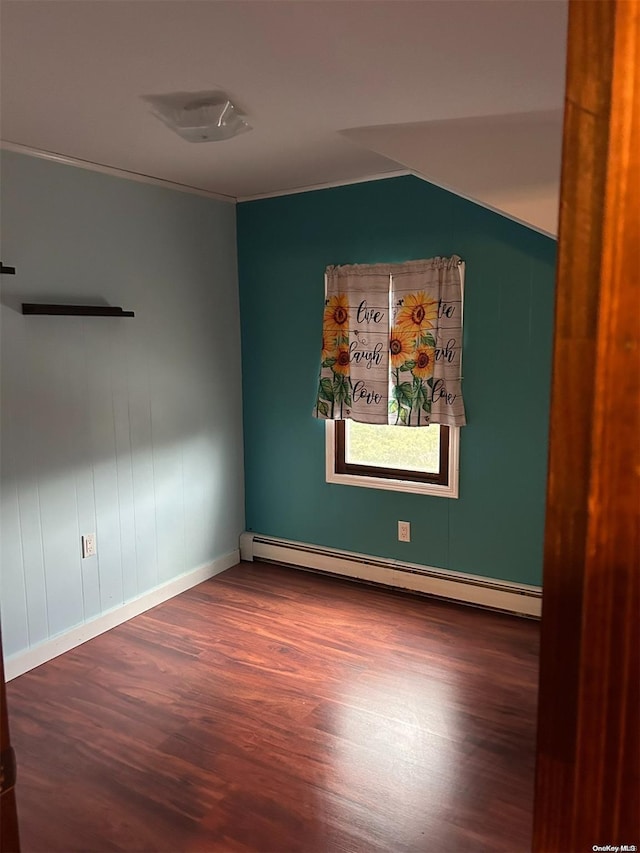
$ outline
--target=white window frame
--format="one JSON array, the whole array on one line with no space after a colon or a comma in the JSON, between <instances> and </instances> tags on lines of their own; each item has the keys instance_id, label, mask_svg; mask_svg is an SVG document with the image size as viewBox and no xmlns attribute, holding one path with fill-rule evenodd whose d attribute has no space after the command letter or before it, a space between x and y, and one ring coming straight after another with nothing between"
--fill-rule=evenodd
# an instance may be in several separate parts
<instances>
[{"instance_id":1,"label":"white window frame","mask_svg":"<svg viewBox=\"0 0 640 853\"><path fill-rule=\"evenodd\" d=\"M326 420L325 437L326 482L336 484L379 489L457 499L459 495L459 457L460 427L449 427L448 482L446 486L432 483L395 479L382 476L378 477L339 473L335 470L335 421ZM408 427L396 427L400 429L411 429Z\"/></svg>"}]
</instances>

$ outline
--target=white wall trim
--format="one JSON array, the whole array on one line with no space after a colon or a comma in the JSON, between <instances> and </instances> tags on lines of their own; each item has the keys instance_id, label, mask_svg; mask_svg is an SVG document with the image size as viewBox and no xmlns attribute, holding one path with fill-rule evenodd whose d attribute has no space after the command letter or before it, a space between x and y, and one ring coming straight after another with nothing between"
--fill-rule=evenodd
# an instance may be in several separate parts
<instances>
[{"instance_id":1,"label":"white wall trim","mask_svg":"<svg viewBox=\"0 0 640 853\"><path fill-rule=\"evenodd\" d=\"M72 649L97 636L216 575L237 564L240 558L239 551L235 550L153 589L83 624L43 642L26 650L7 657L5 661L5 676L8 681Z\"/></svg>"},{"instance_id":2,"label":"white wall trim","mask_svg":"<svg viewBox=\"0 0 640 853\"><path fill-rule=\"evenodd\" d=\"M137 182L159 186L163 188L204 197L235 204L235 197L198 188L172 181L89 161L23 145L6 140L0 140L0 148L6 150L59 163Z\"/></svg>"},{"instance_id":3,"label":"white wall trim","mask_svg":"<svg viewBox=\"0 0 640 853\"><path fill-rule=\"evenodd\" d=\"M378 173L360 178L326 182L259 194L235 197L168 180L85 160L0 139L0 149L14 152L142 183L160 186L164 188L230 203L245 202L279 197L369 182L412 175L417 178L491 211L552 239L557 240L557 234L543 229L466 194L445 184L436 181L414 170L404 169L382 173Z\"/></svg>"},{"instance_id":4,"label":"white wall trim","mask_svg":"<svg viewBox=\"0 0 640 853\"><path fill-rule=\"evenodd\" d=\"M374 174L358 178L327 182L259 194L235 197L148 175L53 152L28 146L8 140L0 140L0 149L76 167L142 183L160 186L164 188L235 204L241 202L285 196L373 181L410 175L414 173L406 169Z\"/></svg>"},{"instance_id":5,"label":"white wall trim","mask_svg":"<svg viewBox=\"0 0 640 853\"><path fill-rule=\"evenodd\" d=\"M243 560L261 559L304 569L312 570L412 591L458 602L537 618L541 616L542 587L511 582L346 551L266 536L246 531L240 538L240 553Z\"/></svg>"},{"instance_id":6,"label":"white wall trim","mask_svg":"<svg viewBox=\"0 0 640 853\"><path fill-rule=\"evenodd\" d=\"M245 202L291 195L304 193L313 191L347 186L386 179L406 176L415 174L408 169L400 169L394 171L379 173L359 178L346 179L341 181L332 181L286 189L272 192L237 197L237 202Z\"/></svg>"}]
</instances>

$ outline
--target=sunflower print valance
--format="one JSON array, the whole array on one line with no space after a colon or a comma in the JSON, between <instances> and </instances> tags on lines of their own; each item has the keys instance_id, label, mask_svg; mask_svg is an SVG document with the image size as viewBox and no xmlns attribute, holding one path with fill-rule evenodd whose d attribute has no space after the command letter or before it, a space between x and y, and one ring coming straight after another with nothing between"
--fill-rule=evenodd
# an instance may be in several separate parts
<instances>
[{"instance_id":1,"label":"sunflower print valance","mask_svg":"<svg viewBox=\"0 0 640 853\"><path fill-rule=\"evenodd\" d=\"M395 264L327 267L320 376L314 415L326 419L350 419L364 423L421 426L436 423L459 427L466 423L461 388L462 306L463 262L456 256Z\"/></svg>"}]
</instances>

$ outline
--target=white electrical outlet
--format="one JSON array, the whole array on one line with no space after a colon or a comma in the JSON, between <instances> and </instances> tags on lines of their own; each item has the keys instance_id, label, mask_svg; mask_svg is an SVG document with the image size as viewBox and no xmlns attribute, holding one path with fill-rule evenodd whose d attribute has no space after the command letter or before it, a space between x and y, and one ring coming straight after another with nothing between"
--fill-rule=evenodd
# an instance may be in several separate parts
<instances>
[{"instance_id":1,"label":"white electrical outlet","mask_svg":"<svg viewBox=\"0 0 640 853\"><path fill-rule=\"evenodd\" d=\"M410 522L404 521L398 521L398 541L405 542L411 542Z\"/></svg>"},{"instance_id":2,"label":"white electrical outlet","mask_svg":"<svg viewBox=\"0 0 640 853\"><path fill-rule=\"evenodd\" d=\"M96 537L94 533L92 534L87 534L82 536L82 554L83 558L91 557L96 555L97 551L96 546Z\"/></svg>"}]
</instances>

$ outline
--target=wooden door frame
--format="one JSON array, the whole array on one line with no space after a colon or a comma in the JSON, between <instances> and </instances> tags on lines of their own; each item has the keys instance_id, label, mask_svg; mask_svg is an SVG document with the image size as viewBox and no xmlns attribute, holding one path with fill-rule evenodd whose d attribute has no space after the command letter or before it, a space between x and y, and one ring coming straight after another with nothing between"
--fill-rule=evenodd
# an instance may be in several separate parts
<instances>
[{"instance_id":1,"label":"wooden door frame","mask_svg":"<svg viewBox=\"0 0 640 853\"><path fill-rule=\"evenodd\" d=\"M19 853L20 848L19 839L17 814L14 784L15 780L15 757L11 746L6 697L3 650L2 652L2 636L0 631L0 775L2 791L0 795L0 852L5 853Z\"/></svg>"},{"instance_id":2,"label":"wooden door frame","mask_svg":"<svg viewBox=\"0 0 640 853\"><path fill-rule=\"evenodd\" d=\"M640 751L638 741L640 668L639 545L640 521L640 180L640 0L570 0L549 456L546 516L538 730L533 849L553 853L593 850L595 845L640 845L640 829L638 816Z\"/></svg>"}]
</instances>

